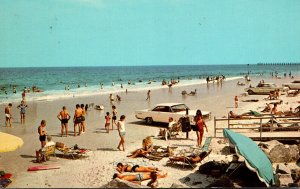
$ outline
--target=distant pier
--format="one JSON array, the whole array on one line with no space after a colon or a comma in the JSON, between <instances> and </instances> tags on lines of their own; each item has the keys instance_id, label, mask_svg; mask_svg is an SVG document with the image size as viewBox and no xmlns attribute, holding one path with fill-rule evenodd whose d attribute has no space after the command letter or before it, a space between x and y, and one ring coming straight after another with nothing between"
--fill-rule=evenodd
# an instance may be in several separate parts
<instances>
[{"instance_id":1,"label":"distant pier","mask_svg":"<svg viewBox=\"0 0 300 189\"><path fill-rule=\"evenodd\" d=\"M264 65L271 66L282 65L286 66L290 66L299 65L300 67L300 62L291 62L287 63L257 63L258 66L266 66Z\"/></svg>"}]
</instances>

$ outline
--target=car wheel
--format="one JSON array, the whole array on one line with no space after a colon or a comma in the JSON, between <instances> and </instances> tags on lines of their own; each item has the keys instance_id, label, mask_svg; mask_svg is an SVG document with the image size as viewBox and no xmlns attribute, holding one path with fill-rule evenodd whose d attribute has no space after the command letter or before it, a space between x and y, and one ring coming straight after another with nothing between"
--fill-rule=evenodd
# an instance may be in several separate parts
<instances>
[{"instance_id":1,"label":"car wheel","mask_svg":"<svg viewBox=\"0 0 300 189\"><path fill-rule=\"evenodd\" d=\"M153 123L153 119L150 117L148 117L144 120L146 120L146 124L151 125Z\"/></svg>"},{"instance_id":2,"label":"car wheel","mask_svg":"<svg viewBox=\"0 0 300 189\"><path fill-rule=\"evenodd\" d=\"M249 95L253 95L255 93L251 90L249 90L247 91Z\"/></svg>"}]
</instances>

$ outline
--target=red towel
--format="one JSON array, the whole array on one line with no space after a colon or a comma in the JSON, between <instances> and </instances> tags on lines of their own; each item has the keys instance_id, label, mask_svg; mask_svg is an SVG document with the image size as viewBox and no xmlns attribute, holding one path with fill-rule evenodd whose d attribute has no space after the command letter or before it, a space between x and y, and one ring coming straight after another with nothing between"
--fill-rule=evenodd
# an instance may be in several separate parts
<instances>
[{"instance_id":1,"label":"red towel","mask_svg":"<svg viewBox=\"0 0 300 189\"><path fill-rule=\"evenodd\" d=\"M8 173L7 173L0 178L6 178L7 179L11 178L12 174Z\"/></svg>"}]
</instances>

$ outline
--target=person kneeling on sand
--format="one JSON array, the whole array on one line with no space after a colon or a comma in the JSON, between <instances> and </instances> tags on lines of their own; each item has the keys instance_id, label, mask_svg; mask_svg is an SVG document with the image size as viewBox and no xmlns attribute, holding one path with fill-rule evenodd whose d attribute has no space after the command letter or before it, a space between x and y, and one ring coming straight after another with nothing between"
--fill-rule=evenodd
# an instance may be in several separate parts
<instances>
[{"instance_id":1,"label":"person kneeling on sand","mask_svg":"<svg viewBox=\"0 0 300 189\"><path fill-rule=\"evenodd\" d=\"M122 163L118 163L117 166L116 170L120 173L129 172L152 172L159 171L159 169L154 167L147 167L136 165L132 166L128 165L123 165Z\"/></svg>"},{"instance_id":2,"label":"person kneeling on sand","mask_svg":"<svg viewBox=\"0 0 300 189\"><path fill-rule=\"evenodd\" d=\"M143 147L132 152L132 154L126 157L134 158L142 156L145 156L153 151L153 143L150 136L149 136L144 139L143 140L142 145Z\"/></svg>"},{"instance_id":3,"label":"person kneeling on sand","mask_svg":"<svg viewBox=\"0 0 300 189\"><path fill-rule=\"evenodd\" d=\"M194 154L187 156L178 156L170 157L169 159L169 163L180 162L188 162L192 164L195 164L200 162L211 153L211 149L210 151L204 151L199 154Z\"/></svg>"},{"instance_id":4,"label":"person kneeling on sand","mask_svg":"<svg viewBox=\"0 0 300 189\"><path fill-rule=\"evenodd\" d=\"M282 111L278 111L277 108L277 104L274 104L274 106L271 111L271 114L280 115L284 114Z\"/></svg>"},{"instance_id":5,"label":"person kneeling on sand","mask_svg":"<svg viewBox=\"0 0 300 189\"><path fill-rule=\"evenodd\" d=\"M141 183L141 181L147 180L151 179L151 172L147 172L143 173L139 173L135 175L129 174L124 174L116 173L113 175L113 179L119 178L119 179L128 181L133 182L139 184ZM158 179L159 178L165 178L167 175L167 173L161 174L163 173L156 173Z\"/></svg>"},{"instance_id":6,"label":"person kneeling on sand","mask_svg":"<svg viewBox=\"0 0 300 189\"><path fill-rule=\"evenodd\" d=\"M45 146L39 150L36 151L36 162L46 161L45 157L42 155L42 152L46 151L47 147L51 146L55 146L56 143L52 141L52 137L49 135L47 135L47 142Z\"/></svg>"},{"instance_id":7,"label":"person kneeling on sand","mask_svg":"<svg viewBox=\"0 0 300 189\"><path fill-rule=\"evenodd\" d=\"M260 112L270 112L271 111L271 107L269 103L266 103L266 107Z\"/></svg>"}]
</instances>

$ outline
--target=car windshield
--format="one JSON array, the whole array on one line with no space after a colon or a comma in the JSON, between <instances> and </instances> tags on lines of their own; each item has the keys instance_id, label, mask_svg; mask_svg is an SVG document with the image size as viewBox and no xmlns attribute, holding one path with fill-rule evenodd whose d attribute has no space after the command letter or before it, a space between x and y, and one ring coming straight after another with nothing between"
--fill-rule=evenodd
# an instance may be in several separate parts
<instances>
[{"instance_id":1,"label":"car windshield","mask_svg":"<svg viewBox=\"0 0 300 189\"><path fill-rule=\"evenodd\" d=\"M171 108L173 112L177 112L186 111L186 109L190 109L184 104L181 104L177 105L171 106Z\"/></svg>"},{"instance_id":2,"label":"car windshield","mask_svg":"<svg viewBox=\"0 0 300 189\"><path fill-rule=\"evenodd\" d=\"M170 107L166 106L159 106L155 107L152 111L163 112L170 112Z\"/></svg>"}]
</instances>

